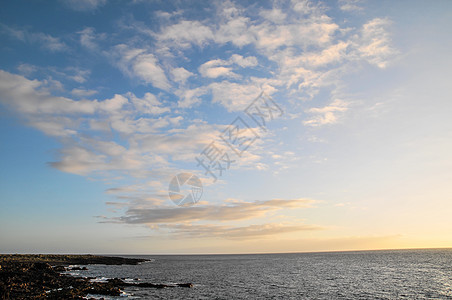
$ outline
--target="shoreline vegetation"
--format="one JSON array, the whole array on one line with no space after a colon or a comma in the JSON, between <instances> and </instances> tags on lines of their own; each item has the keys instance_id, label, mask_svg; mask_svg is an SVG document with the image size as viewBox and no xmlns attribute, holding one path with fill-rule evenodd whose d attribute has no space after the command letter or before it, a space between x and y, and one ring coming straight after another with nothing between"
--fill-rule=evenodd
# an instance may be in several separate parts
<instances>
[{"instance_id":1,"label":"shoreline vegetation","mask_svg":"<svg viewBox=\"0 0 452 300\"><path fill-rule=\"evenodd\" d=\"M136 265L149 260L143 259L90 255L68 255L38 254L34 255L24 254L0 254L0 299L87 299L88 294L93 295L116 296L121 295L121 289L127 286L146 288L193 287L192 283L181 283L173 285L148 283L144 282L136 283L130 283L118 278L107 279L107 282L92 282L93 277L76 277L63 273L72 270L86 270L86 267L68 267L72 265L91 265L95 264L114 265Z\"/></svg>"}]
</instances>

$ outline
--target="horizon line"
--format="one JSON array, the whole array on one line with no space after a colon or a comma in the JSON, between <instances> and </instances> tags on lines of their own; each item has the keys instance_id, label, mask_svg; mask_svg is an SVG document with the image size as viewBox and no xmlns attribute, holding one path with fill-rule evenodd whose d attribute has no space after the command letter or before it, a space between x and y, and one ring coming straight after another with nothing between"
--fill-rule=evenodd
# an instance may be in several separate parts
<instances>
[{"instance_id":1,"label":"horizon line","mask_svg":"<svg viewBox=\"0 0 452 300\"><path fill-rule=\"evenodd\" d=\"M128 253L118 253L114 254L110 253L52 253L49 252L45 253L18 253L20 252L12 253L5 253L1 252L0 255L86 255L109 256L150 256L154 255L163 256L188 256L211 255L262 255L269 254L267 255L276 254L298 254L331 253L356 252L364 252L387 251L392 251L415 250L444 250L448 249L452 250L452 246L448 247L422 248L390 248L359 250L330 250L308 251L279 252L256 252L234 253L163 253L134 254Z\"/></svg>"}]
</instances>

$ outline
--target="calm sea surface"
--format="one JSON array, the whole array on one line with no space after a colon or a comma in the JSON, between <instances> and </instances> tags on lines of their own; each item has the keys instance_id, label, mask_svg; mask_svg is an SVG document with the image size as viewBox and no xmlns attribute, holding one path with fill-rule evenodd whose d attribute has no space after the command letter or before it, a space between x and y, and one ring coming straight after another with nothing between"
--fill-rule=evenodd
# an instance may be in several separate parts
<instances>
[{"instance_id":1,"label":"calm sea surface","mask_svg":"<svg viewBox=\"0 0 452 300\"><path fill-rule=\"evenodd\" d=\"M125 288L125 296L108 299L265 299L452 299L452 249L432 250L408 250L349 252L245 255L223 255L125 256L129 257L145 257L154 261L135 266L87 266L89 271L81 271L75 275L84 276L95 276L99 278L124 278L136 282L167 283L181 283L190 282L194 284L194 288L167 288L163 289Z\"/></svg>"}]
</instances>

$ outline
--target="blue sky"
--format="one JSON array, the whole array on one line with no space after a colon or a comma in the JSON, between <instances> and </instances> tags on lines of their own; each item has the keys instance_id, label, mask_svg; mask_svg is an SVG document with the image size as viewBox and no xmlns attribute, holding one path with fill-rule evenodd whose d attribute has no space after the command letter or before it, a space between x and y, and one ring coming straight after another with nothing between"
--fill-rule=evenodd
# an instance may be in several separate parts
<instances>
[{"instance_id":1,"label":"blue sky","mask_svg":"<svg viewBox=\"0 0 452 300\"><path fill-rule=\"evenodd\" d=\"M450 120L452 21L452 2L338 0L334 1L153 1L64 0L58 1L6 1L0 11L0 171L0 252L209 253L278 252L451 246L451 140L452 124ZM179 208L168 198L168 184L178 173L194 173L203 182L203 194L198 204ZM221 135L239 116L258 137L239 157L224 143ZM213 142L222 153L230 154L231 165L214 179L195 160ZM263 91L283 112L260 127L244 111Z\"/></svg>"}]
</instances>

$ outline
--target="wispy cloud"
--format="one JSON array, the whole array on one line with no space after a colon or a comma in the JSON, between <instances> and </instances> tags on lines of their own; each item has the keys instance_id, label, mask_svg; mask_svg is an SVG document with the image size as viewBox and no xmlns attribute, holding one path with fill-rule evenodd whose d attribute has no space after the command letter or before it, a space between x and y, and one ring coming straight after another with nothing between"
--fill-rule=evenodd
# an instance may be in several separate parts
<instances>
[{"instance_id":1,"label":"wispy cloud","mask_svg":"<svg viewBox=\"0 0 452 300\"><path fill-rule=\"evenodd\" d=\"M336 124L352 107L348 98L337 97L343 74L354 71L361 61L383 69L387 67L394 54L388 29L391 23L388 19L376 18L351 27L335 21L324 4L315 1L273 1L271 8L230 1L218 2L211 6L210 14L188 17L183 9L171 12L154 12L153 16L163 21L155 25L137 21L130 17L117 22L118 32L114 34L103 33L96 28L83 26L74 31L71 38L85 54L103 58L133 83L135 90L108 91L106 97L101 86L89 85L88 79L95 73L76 65L69 67L47 68L48 77L27 77L43 71L39 67L23 63L18 68L23 76L0 70L0 85L1 103L24 118L29 125L58 140L61 145L51 166L59 170L109 182L109 193L117 199L108 203L117 211L124 210L124 214L105 221L126 224L165 224L165 229L180 237L218 237L232 239L264 237L319 228L311 225L270 223L248 226L229 226L218 222L253 220L283 209L308 207L313 201L304 199L245 202L223 205L202 205L179 208L165 206L165 188L150 183L149 179L166 182L212 141L217 141L225 124L197 119L206 116L198 109L200 104L210 105L227 113L242 111L263 91L282 100L293 115L306 115L302 121L305 126L317 127ZM236 167L243 170L253 165L254 169L282 171L299 158L291 151L274 152L264 148L265 143L258 141L253 146L255 152L245 153ZM25 43L34 44L53 52L69 50L64 38L4 25L1 32ZM106 0L67 1L65 5L75 10L94 13L107 4ZM359 1L345 0L338 4L346 12L359 10ZM314 99L324 87L326 95L323 103L300 101ZM262 161L263 153L271 153L271 161ZM133 183L127 186L119 178ZM210 55L213 48L218 50L215 55ZM188 170L200 174L200 170Z\"/></svg>"},{"instance_id":2,"label":"wispy cloud","mask_svg":"<svg viewBox=\"0 0 452 300\"><path fill-rule=\"evenodd\" d=\"M78 88L71 90L71 94L77 97L82 97L80 98L92 96L98 93L94 90L76 89Z\"/></svg>"},{"instance_id":3,"label":"wispy cloud","mask_svg":"<svg viewBox=\"0 0 452 300\"><path fill-rule=\"evenodd\" d=\"M281 200L276 199L272 200L249 202L241 202L230 205L212 205L185 207L158 208L146 209L142 208L138 209L128 209L125 215L118 218L114 218L109 221L132 224L172 223L204 221L232 221L252 219L265 216L267 213L286 208L306 208L311 206L315 201L307 199Z\"/></svg>"},{"instance_id":4,"label":"wispy cloud","mask_svg":"<svg viewBox=\"0 0 452 300\"><path fill-rule=\"evenodd\" d=\"M163 69L160 65L157 58L154 54L150 53L144 49L136 48L132 48L124 44L120 44L115 47L114 55L118 57L118 67L126 74L133 77L133 76L137 77L147 83L149 83L156 87L167 91L170 87L170 84Z\"/></svg>"},{"instance_id":5,"label":"wispy cloud","mask_svg":"<svg viewBox=\"0 0 452 300\"><path fill-rule=\"evenodd\" d=\"M34 44L38 44L44 49L48 50L52 52L59 52L68 50L69 48L61 39L45 33L39 32L32 32L25 29L21 29L10 27L6 25L1 25L2 31L10 36L23 42Z\"/></svg>"},{"instance_id":6,"label":"wispy cloud","mask_svg":"<svg viewBox=\"0 0 452 300\"><path fill-rule=\"evenodd\" d=\"M355 11L362 11L363 9L363 7L359 5L361 4L365 1L361 0L339 0L338 2L341 10L350 12Z\"/></svg>"},{"instance_id":7,"label":"wispy cloud","mask_svg":"<svg viewBox=\"0 0 452 300\"><path fill-rule=\"evenodd\" d=\"M341 100L337 99L327 106L319 108L311 108L306 111L315 116L303 122L305 125L314 126L320 126L329 124L333 124L338 122L338 115L348 110L348 104Z\"/></svg>"},{"instance_id":8,"label":"wispy cloud","mask_svg":"<svg viewBox=\"0 0 452 300\"><path fill-rule=\"evenodd\" d=\"M108 0L60 0L64 3L69 7L74 10L79 11L92 11L106 4Z\"/></svg>"},{"instance_id":9,"label":"wispy cloud","mask_svg":"<svg viewBox=\"0 0 452 300\"><path fill-rule=\"evenodd\" d=\"M252 56L248 57L244 57L238 54L234 54L227 60L223 60L219 59L213 60L206 62L199 67L199 71L203 77L216 78L221 76L224 77L228 77L237 78L241 76L233 72L234 65L244 68L245 67L252 67L258 64L256 57Z\"/></svg>"},{"instance_id":10,"label":"wispy cloud","mask_svg":"<svg viewBox=\"0 0 452 300\"><path fill-rule=\"evenodd\" d=\"M224 225L199 225L187 224L165 225L160 225L159 229L168 229L171 238L183 239L202 238L214 238L238 240L249 240L270 238L276 236L280 237L288 233L321 230L325 228L313 225L297 224L275 223L267 223L258 225L240 226L237 227Z\"/></svg>"},{"instance_id":11,"label":"wispy cloud","mask_svg":"<svg viewBox=\"0 0 452 300\"><path fill-rule=\"evenodd\" d=\"M105 33L101 33L101 34L96 33L95 29L91 27L87 27L77 33L80 35L80 44L84 47L88 49L93 51L97 51L100 49L99 42L100 41L105 39L106 38L106 34Z\"/></svg>"},{"instance_id":12,"label":"wispy cloud","mask_svg":"<svg viewBox=\"0 0 452 300\"><path fill-rule=\"evenodd\" d=\"M361 32L358 48L360 55L370 63L375 65L381 68L385 68L388 64L388 60L396 54L396 50L391 47L390 37L386 28L392 23L388 19L376 18L363 25Z\"/></svg>"},{"instance_id":13,"label":"wispy cloud","mask_svg":"<svg viewBox=\"0 0 452 300\"><path fill-rule=\"evenodd\" d=\"M181 22L164 27L162 31L155 35L158 41L162 44L180 48L187 48L192 45L196 45L201 47L214 38L214 34L211 29L207 26L198 21L181 20Z\"/></svg>"}]
</instances>

